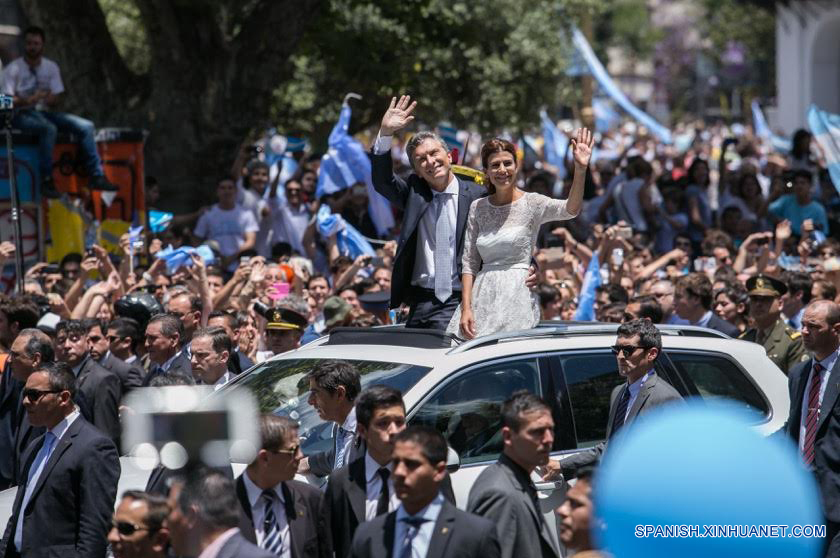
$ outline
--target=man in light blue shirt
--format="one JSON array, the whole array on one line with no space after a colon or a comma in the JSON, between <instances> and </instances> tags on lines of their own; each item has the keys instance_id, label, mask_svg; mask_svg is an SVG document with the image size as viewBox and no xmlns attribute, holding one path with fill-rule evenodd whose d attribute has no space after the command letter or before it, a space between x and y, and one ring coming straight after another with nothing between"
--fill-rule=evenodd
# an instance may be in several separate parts
<instances>
[{"instance_id":1,"label":"man in light blue shirt","mask_svg":"<svg viewBox=\"0 0 840 558\"><path fill-rule=\"evenodd\" d=\"M815 228L821 230L824 235L829 231L826 213L822 204L812 200L811 191L812 173L807 170L801 169L793 172L793 187L794 193L784 195L769 204L769 211L779 219L790 221L792 230L795 235L802 235L802 225L804 221L809 219L813 221Z\"/></svg>"},{"instance_id":2,"label":"man in light blue shirt","mask_svg":"<svg viewBox=\"0 0 840 558\"><path fill-rule=\"evenodd\" d=\"M401 504L397 510L360 525L354 537L350 556L354 558L447 558L454 557L499 558L501 553L494 524L488 520L457 509L440 494L440 486L446 475L447 444L439 431L423 426L412 426L396 435L392 462L394 487Z\"/></svg>"}]
</instances>

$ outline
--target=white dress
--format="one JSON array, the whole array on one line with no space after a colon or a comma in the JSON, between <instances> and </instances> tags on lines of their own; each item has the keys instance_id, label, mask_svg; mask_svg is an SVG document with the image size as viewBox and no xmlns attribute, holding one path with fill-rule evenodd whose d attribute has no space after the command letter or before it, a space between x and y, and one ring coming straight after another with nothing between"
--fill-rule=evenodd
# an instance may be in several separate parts
<instances>
[{"instance_id":1,"label":"white dress","mask_svg":"<svg viewBox=\"0 0 840 558\"><path fill-rule=\"evenodd\" d=\"M465 236L462 273L475 275L472 293L472 308L477 337L503 331L511 331L532 328L538 323L540 316L539 298L525 284L540 227L543 223L574 218L566 211L566 200L558 200L535 193L526 193L517 200L504 206L493 206L487 197L474 201L470 208ZM461 309L460 304L447 327L447 332L463 337L460 327Z\"/></svg>"}]
</instances>

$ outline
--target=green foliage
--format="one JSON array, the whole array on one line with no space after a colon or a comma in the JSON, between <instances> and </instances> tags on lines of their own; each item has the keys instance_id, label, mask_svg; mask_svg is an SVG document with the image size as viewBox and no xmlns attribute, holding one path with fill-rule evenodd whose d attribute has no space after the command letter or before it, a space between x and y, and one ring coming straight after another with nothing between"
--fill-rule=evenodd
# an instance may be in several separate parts
<instances>
[{"instance_id":1,"label":"green foliage","mask_svg":"<svg viewBox=\"0 0 840 558\"><path fill-rule=\"evenodd\" d=\"M106 19L106 23L119 52L129 69L136 74L144 74L150 69L151 52L146 31L141 21L139 10L132 0L98 0Z\"/></svg>"},{"instance_id":2,"label":"green foliage","mask_svg":"<svg viewBox=\"0 0 840 558\"><path fill-rule=\"evenodd\" d=\"M609 44L628 50L635 58L646 58L652 55L655 45L662 39L662 31L653 27L650 18L650 13L645 0L613 0L604 20L609 27Z\"/></svg>"}]
</instances>

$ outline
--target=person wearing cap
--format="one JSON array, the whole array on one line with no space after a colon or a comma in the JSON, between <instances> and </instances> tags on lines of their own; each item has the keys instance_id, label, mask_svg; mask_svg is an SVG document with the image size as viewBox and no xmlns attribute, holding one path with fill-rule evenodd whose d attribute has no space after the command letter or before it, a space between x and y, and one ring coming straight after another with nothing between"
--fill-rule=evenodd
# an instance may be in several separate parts
<instances>
[{"instance_id":1,"label":"person wearing cap","mask_svg":"<svg viewBox=\"0 0 840 558\"><path fill-rule=\"evenodd\" d=\"M789 326L781 316L780 297L788 291L785 283L775 278L759 274L748 279L746 283L750 303L749 310L753 326L740 335L739 339L758 343L764 347L769 358L787 375L796 364L806 361L809 357L805 350L801 334Z\"/></svg>"},{"instance_id":2,"label":"person wearing cap","mask_svg":"<svg viewBox=\"0 0 840 558\"><path fill-rule=\"evenodd\" d=\"M391 293L387 291L376 291L363 294L359 297L359 301L363 309L377 317L384 325L390 323L388 309Z\"/></svg>"},{"instance_id":3,"label":"person wearing cap","mask_svg":"<svg viewBox=\"0 0 840 558\"><path fill-rule=\"evenodd\" d=\"M307 325L307 320L305 316L289 308L273 308L267 317L267 322L264 335L266 350L257 352L256 359L258 363L278 354L299 348L302 334Z\"/></svg>"},{"instance_id":4,"label":"person wearing cap","mask_svg":"<svg viewBox=\"0 0 840 558\"><path fill-rule=\"evenodd\" d=\"M313 329L309 328L304 334L301 340L301 345L304 345L320 337L329 333L333 328L345 325L353 307L345 300L338 296L331 296L325 300L323 308L324 321L325 327L321 334L315 333Z\"/></svg>"}]
</instances>

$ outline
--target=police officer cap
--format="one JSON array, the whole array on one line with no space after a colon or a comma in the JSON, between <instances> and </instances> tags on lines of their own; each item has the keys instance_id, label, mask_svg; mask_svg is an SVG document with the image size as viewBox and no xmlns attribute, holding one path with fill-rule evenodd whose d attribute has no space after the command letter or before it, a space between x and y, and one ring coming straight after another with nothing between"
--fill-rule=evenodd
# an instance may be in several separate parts
<instances>
[{"instance_id":1,"label":"police officer cap","mask_svg":"<svg viewBox=\"0 0 840 558\"><path fill-rule=\"evenodd\" d=\"M785 283L775 278L760 274L750 277L746 282L746 286L749 296L763 296L778 297L785 294L788 290Z\"/></svg>"},{"instance_id":2,"label":"police officer cap","mask_svg":"<svg viewBox=\"0 0 840 558\"><path fill-rule=\"evenodd\" d=\"M268 312L266 330L302 330L306 328L308 324L307 318L292 310L285 308L275 308Z\"/></svg>"}]
</instances>

